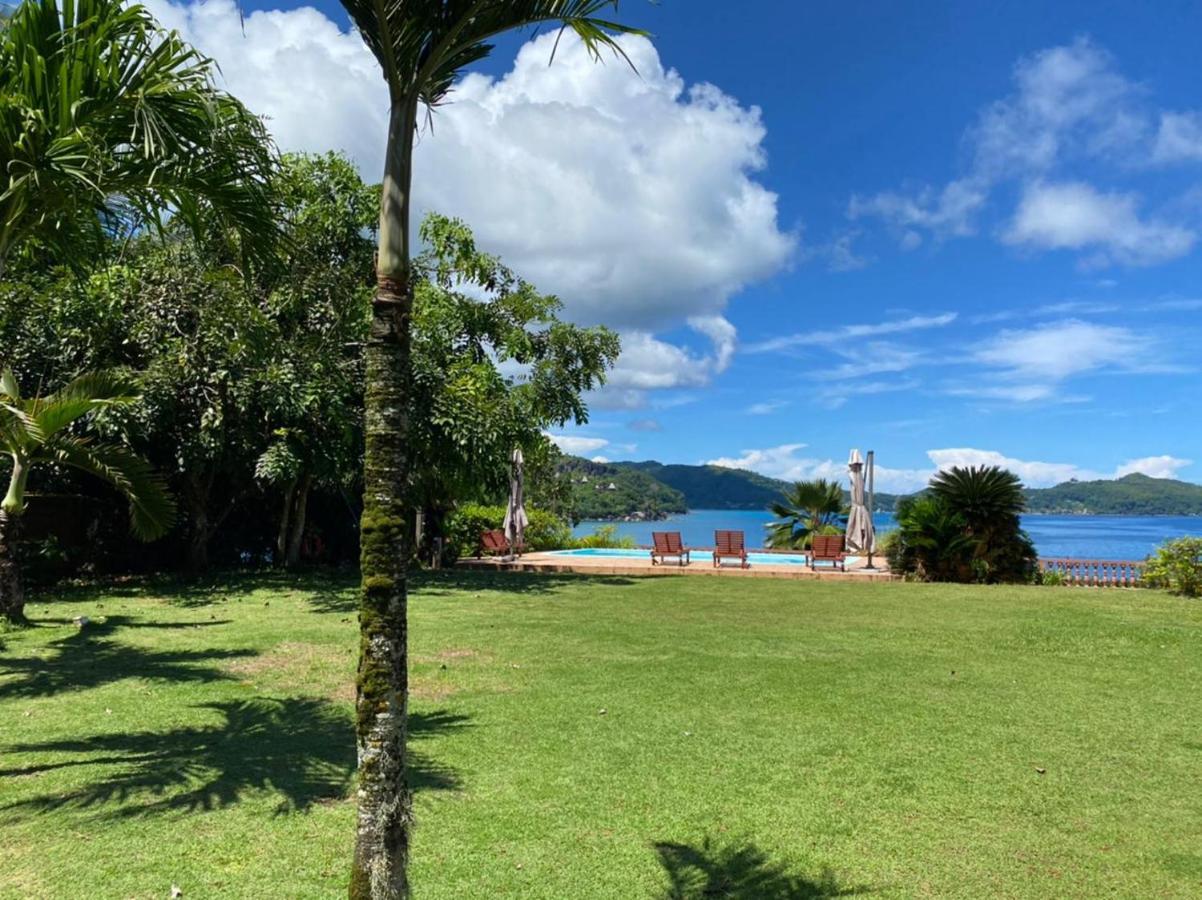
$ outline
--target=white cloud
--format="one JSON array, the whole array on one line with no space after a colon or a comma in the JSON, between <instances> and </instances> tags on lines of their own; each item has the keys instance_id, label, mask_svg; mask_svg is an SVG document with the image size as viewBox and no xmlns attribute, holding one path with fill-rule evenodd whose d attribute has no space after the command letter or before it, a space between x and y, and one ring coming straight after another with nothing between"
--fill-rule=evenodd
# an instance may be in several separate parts
<instances>
[{"instance_id":1,"label":"white cloud","mask_svg":"<svg viewBox=\"0 0 1202 900\"><path fill-rule=\"evenodd\" d=\"M957 313L946 313L933 316L914 316L903 319L861 324L852 324L830 328L817 329L778 337L746 346L748 352L771 352L804 346L844 345L852 341L868 338L942 327L951 324L957 317Z\"/></svg>"},{"instance_id":2,"label":"white cloud","mask_svg":"<svg viewBox=\"0 0 1202 900\"><path fill-rule=\"evenodd\" d=\"M999 236L1008 243L1096 252L1090 264L1152 265L1186 254L1194 245L1195 233L1178 225L1140 216L1133 195L1103 191L1084 184L1043 184L1061 167L1082 162L1103 163L1126 174L1154 163L1202 161L1202 113L1158 111L1150 104L1147 89L1122 75L1109 53L1085 37L1067 45L1048 48L1019 60L1013 71L1013 90L1005 97L984 107L962 138L969 161L963 172L940 188L928 186L852 197L847 212L851 219L880 218L896 236L902 248L910 251L922 243L924 233L940 238L974 234L976 220L999 184L1012 181L1028 185L1013 223Z\"/></svg>"},{"instance_id":3,"label":"white cloud","mask_svg":"<svg viewBox=\"0 0 1202 900\"><path fill-rule=\"evenodd\" d=\"M1195 112L1165 112L1161 114L1151 159L1160 163L1189 162L1202 161L1202 114Z\"/></svg>"},{"instance_id":4,"label":"white cloud","mask_svg":"<svg viewBox=\"0 0 1202 900\"><path fill-rule=\"evenodd\" d=\"M1145 359L1151 347L1150 340L1124 327L1099 325L1073 319L1039 325L1027 330L1004 330L988 341L978 346L974 354L975 361L1000 370L1002 375L1017 382L1028 391L1034 391L1037 384L1062 381L1071 376L1100 369L1115 368L1129 369Z\"/></svg>"},{"instance_id":5,"label":"white cloud","mask_svg":"<svg viewBox=\"0 0 1202 900\"><path fill-rule=\"evenodd\" d=\"M760 416L765 415L769 415L787 405L786 401L773 401L769 402L758 402L751 405L745 410L746 414Z\"/></svg>"},{"instance_id":6,"label":"white cloud","mask_svg":"<svg viewBox=\"0 0 1202 900\"><path fill-rule=\"evenodd\" d=\"M549 66L555 33L535 37L521 48L510 70L499 79L471 73L458 83L449 103L432 114L433 127L420 133L415 155L415 216L432 209L462 218L474 229L478 242L543 290L560 296L568 319L588 323L602 322L624 333L628 353L600 404L634 407L647 401L633 386L701 385L728 365L735 346L734 328L722 315L726 302L744 286L779 271L794 253L798 237L779 228L776 196L755 179L766 163L762 115L707 83L688 85L678 73L665 67L649 40L625 36L621 45L639 72L619 61L595 64L574 36L564 35ZM200 0L190 3L148 0L154 14L220 63L224 86L262 115L283 150L345 150L371 182L380 178L387 121L387 93L376 62L360 39L311 7L250 13L243 22L234 0ZM702 358L657 339L654 334L685 324L708 337L715 348ZM675 379L666 370L681 367Z\"/></svg>"},{"instance_id":7,"label":"white cloud","mask_svg":"<svg viewBox=\"0 0 1202 900\"><path fill-rule=\"evenodd\" d=\"M1179 458L1167 455L1160 455L1141 458L1129 461L1119 466L1114 473L1115 478L1137 472L1155 478L1176 478L1181 469L1192 465L1192 460Z\"/></svg>"},{"instance_id":8,"label":"white cloud","mask_svg":"<svg viewBox=\"0 0 1202 900\"><path fill-rule=\"evenodd\" d=\"M1128 265L1150 265L1188 254L1197 236L1188 229L1159 221L1141 219L1138 210L1138 198L1131 194L1100 192L1091 186L1080 182L1063 183L1037 183L1027 186L1012 221L1002 235L1006 243L1046 249L1099 250L1094 260L1099 263L1116 262Z\"/></svg>"},{"instance_id":9,"label":"white cloud","mask_svg":"<svg viewBox=\"0 0 1202 900\"><path fill-rule=\"evenodd\" d=\"M922 468L895 468L878 464L875 468L875 485L878 491L890 493L909 493L923 489L937 471L954 467L999 466L1013 472L1029 487L1049 487L1072 479L1089 480L1116 478L1136 471L1156 477L1175 477L1192 461L1169 456L1155 456L1132 460L1117 466L1113 472L1106 474L1073 464L1023 460L996 451L971 448L946 448L927 451L931 466ZM708 464L750 470L772 477L790 481L824 478L847 483L848 473L845 463L837 460L806 457L802 452L808 446L803 443L791 443L768 448L745 450L739 456L711 459Z\"/></svg>"},{"instance_id":10,"label":"white cloud","mask_svg":"<svg viewBox=\"0 0 1202 900\"><path fill-rule=\"evenodd\" d=\"M577 435L554 434L546 432L546 436L561 450L568 454L578 455L592 453L606 447L609 443L607 439Z\"/></svg>"}]
</instances>

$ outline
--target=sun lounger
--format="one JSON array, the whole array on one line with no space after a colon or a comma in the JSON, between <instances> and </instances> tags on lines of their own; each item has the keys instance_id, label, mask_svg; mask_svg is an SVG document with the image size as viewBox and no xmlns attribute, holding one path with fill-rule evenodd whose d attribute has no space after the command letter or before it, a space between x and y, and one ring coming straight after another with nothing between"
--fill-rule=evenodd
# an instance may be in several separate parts
<instances>
[{"instance_id":1,"label":"sun lounger","mask_svg":"<svg viewBox=\"0 0 1202 900\"><path fill-rule=\"evenodd\" d=\"M504 532L498 529L481 532L480 545L478 549L477 558L483 555L508 555L510 551L509 543L505 536Z\"/></svg>"},{"instance_id":2,"label":"sun lounger","mask_svg":"<svg viewBox=\"0 0 1202 900\"><path fill-rule=\"evenodd\" d=\"M685 566L690 564L690 550L683 547L681 536L679 532L653 532L652 536L654 545L651 551L651 560L653 565L663 564L667 557L676 557L678 565Z\"/></svg>"},{"instance_id":3,"label":"sun lounger","mask_svg":"<svg viewBox=\"0 0 1202 900\"><path fill-rule=\"evenodd\" d=\"M715 534L715 548L713 552L713 563L715 567L721 566L722 559L735 559L739 560L741 568L750 568L747 558L747 552L744 545L744 533L740 531L727 531L717 530Z\"/></svg>"},{"instance_id":4,"label":"sun lounger","mask_svg":"<svg viewBox=\"0 0 1202 900\"><path fill-rule=\"evenodd\" d=\"M832 568L837 567L842 571L846 571L845 561L844 536L840 535L813 535L810 553L810 569L815 570L818 562L828 562L832 564Z\"/></svg>"}]
</instances>

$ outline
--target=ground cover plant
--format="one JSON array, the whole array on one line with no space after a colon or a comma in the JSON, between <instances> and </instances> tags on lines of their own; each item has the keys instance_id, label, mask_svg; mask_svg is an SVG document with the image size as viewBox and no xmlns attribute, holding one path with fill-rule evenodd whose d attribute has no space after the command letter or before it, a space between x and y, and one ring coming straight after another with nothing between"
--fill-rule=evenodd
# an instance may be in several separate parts
<instances>
[{"instance_id":1,"label":"ground cover plant","mask_svg":"<svg viewBox=\"0 0 1202 900\"><path fill-rule=\"evenodd\" d=\"M935 584L864 584L686 577L619 579L443 572L419 577L411 602L412 716L410 730L417 819L410 877L419 896L628 897L1197 896L1202 882L1202 804L1195 789L1202 766L1202 604L1156 592ZM278 574L185 583L158 581L60 588L29 605L35 628L0 634L0 898L163 897L177 884L188 898L342 895L354 823L353 673L357 648L355 576Z\"/></svg>"}]
</instances>

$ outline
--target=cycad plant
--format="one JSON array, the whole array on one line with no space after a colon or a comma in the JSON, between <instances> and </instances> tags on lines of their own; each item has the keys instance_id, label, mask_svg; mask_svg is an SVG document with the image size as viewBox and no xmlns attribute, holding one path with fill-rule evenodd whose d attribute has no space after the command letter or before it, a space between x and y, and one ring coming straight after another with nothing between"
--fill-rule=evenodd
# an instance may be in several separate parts
<instances>
[{"instance_id":1,"label":"cycad plant","mask_svg":"<svg viewBox=\"0 0 1202 900\"><path fill-rule=\"evenodd\" d=\"M771 503L770 510L777 520L768 525L767 546L777 549L805 549L811 546L813 535L837 531L846 513L843 491L840 483L820 479L796 483L786 495L784 501Z\"/></svg>"},{"instance_id":2,"label":"cycad plant","mask_svg":"<svg viewBox=\"0 0 1202 900\"><path fill-rule=\"evenodd\" d=\"M13 373L6 369L0 377L0 450L12 460L8 489L0 508L0 614L12 622L24 621L24 597L18 550L27 503L26 490L32 468L53 464L75 468L106 480L129 500L132 532L138 537L148 541L168 532L174 521L175 507L162 479L153 472L149 464L121 444L96 440L78 428L80 422L102 408L130 403L137 399L133 384L122 376L105 372L81 375L54 394L23 398Z\"/></svg>"},{"instance_id":3,"label":"cycad plant","mask_svg":"<svg viewBox=\"0 0 1202 900\"><path fill-rule=\"evenodd\" d=\"M143 7L118 0L25 0L0 27L0 260L0 275L13 248L26 246L53 251L58 258L79 259L81 245L122 224L138 228L170 208L181 220L198 224L202 209L240 234L246 251L266 246L274 218L265 185L273 156L262 124L234 98L214 88L214 65L173 33L164 32Z\"/></svg>"},{"instance_id":4,"label":"cycad plant","mask_svg":"<svg viewBox=\"0 0 1202 900\"><path fill-rule=\"evenodd\" d=\"M391 97L378 235L377 286L366 350L364 508L361 523L361 567L360 646L356 709L359 766L357 834L349 896L387 900L408 896L406 869L409 844L410 795L405 782L405 727L407 710L406 605L405 567L409 558L408 486L418 480L411 470L415 456L409 445L409 421L412 414L410 332L415 279L411 259L411 193L413 145L422 114L445 102L459 73L491 52L493 38L513 29L551 25L574 32L595 56L607 49L623 54L615 35L633 30L601 17L606 10L617 10L618 0L343 0L343 4L380 65Z\"/></svg>"}]
</instances>

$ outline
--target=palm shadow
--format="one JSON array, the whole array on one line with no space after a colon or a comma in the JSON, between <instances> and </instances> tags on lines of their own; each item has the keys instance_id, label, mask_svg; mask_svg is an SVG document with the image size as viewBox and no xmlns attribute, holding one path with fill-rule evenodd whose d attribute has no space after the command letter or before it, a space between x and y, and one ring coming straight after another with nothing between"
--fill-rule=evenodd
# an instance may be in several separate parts
<instances>
[{"instance_id":1,"label":"palm shadow","mask_svg":"<svg viewBox=\"0 0 1202 900\"><path fill-rule=\"evenodd\" d=\"M842 887L832 872L825 870L815 878L797 874L785 863L775 860L750 841L719 844L707 836L699 846L667 842L653 844L669 881L662 900L701 900L713 897L730 898L734 900L818 900L869 893L868 887Z\"/></svg>"},{"instance_id":2,"label":"palm shadow","mask_svg":"<svg viewBox=\"0 0 1202 900\"><path fill-rule=\"evenodd\" d=\"M0 667L0 699L52 696L64 691L92 688L133 677L172 682L211 682L231 677L224 671L212 665L214 661L234 659L254 655L254 651L247 649L220 650L212 649L160 651L141 648L111 639L118 630L127 628L188 629L228 624L228 619L203 622L142 622L131 617L114 615L84 626L75 634L49 642L50 656L33 655L2 660ZM62 624L68 620L42 620Z\"/></svg>"},{"instance_id":3,"label":"palm shadow","mask_svg":"<svg viewBox=\"0 0 1202 900\"><path fill-rule=\"evenodd\" d=\"M106 818L129 819L168 813L199 813L238 804L250 792L271 792L279 797L276 814L308 811L314 804L345 799L350 787L356 764L353 724L344 706L316 698L256 699L203 704L195 708L218 713L220 722L182 727L165 732L113 733L75 740L61 740L15 745L5 748L8 753L50 755L56 761L0 770L0 778L95 766L112 766L116 771L106 777L90 778L85 787L67 793L36 797L5 807L43 813L67 809L95 812ZM410 749L410 782L417 790L452 790L461 787L456 772ZM466 717L442 711L410 718L410 737L425 739L466 725Z\"/></svg>"}]
</instances>

